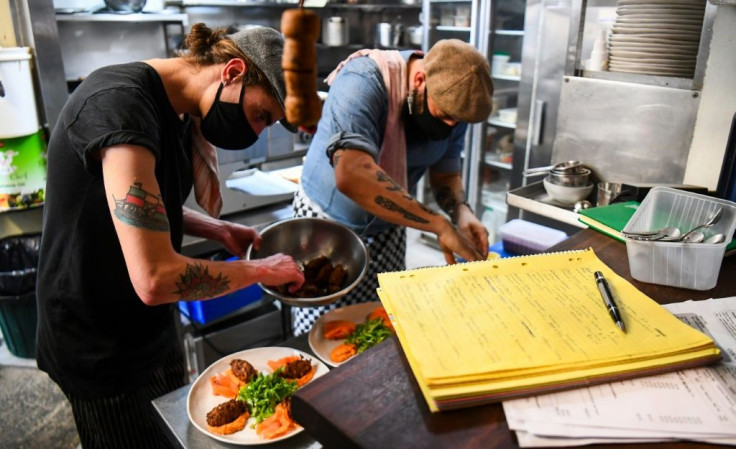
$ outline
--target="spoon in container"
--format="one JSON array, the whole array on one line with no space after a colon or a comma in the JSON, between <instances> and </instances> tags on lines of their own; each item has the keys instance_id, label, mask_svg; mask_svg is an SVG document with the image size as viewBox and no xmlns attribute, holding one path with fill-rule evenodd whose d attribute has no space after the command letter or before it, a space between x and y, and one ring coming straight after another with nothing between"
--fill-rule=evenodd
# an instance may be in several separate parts
<instances>
[{"instance_id":1,"label":"spoon in container","mask_svg":"<svg viewBox=\"0 0 736 449\"><path fill-rule=\"evenodd\" d=\"M713 235L705 240L705 243L717 244L722 242L725 241L725 235L721 233L719 233Z\"/></svg>"},{"instance_id":2,"label":"spoon in container","mask_svg":"<svg viewBox=\"0 0 736 449\"><path fill-rule=\"evenodd\" d=\"M666 227L655 231L633 232L629 233L621 232L624 236L634 240L652 241L661 240L665 241L678 239L681 233L679 229L675 227Z\"/></svg>"},{"instance_id":3,"label":"spoon in container","mask_svg":"<svg viewBox=\"0 0 736 449\"><path fill-rule=\"evenodd\" d=\"M691 234L703 228L708 228L712 226L720 220L723 215L723 208L720 208L707 217L705 223L702 224L695 227L683 235L681 238L683 240L687 239Z\"/></svg>"},{"instance_id":4,"label":"spoon in container","mask_svg":"<svg viewBox=\"0 0 736 449\"><path fill-rule=\"evenodd\" d=\"M679 240L686 243L700 243L705 241L705 237L703 233L698 231L693 232L691 231L686 235Z\"/></svg>"}]
</instances>

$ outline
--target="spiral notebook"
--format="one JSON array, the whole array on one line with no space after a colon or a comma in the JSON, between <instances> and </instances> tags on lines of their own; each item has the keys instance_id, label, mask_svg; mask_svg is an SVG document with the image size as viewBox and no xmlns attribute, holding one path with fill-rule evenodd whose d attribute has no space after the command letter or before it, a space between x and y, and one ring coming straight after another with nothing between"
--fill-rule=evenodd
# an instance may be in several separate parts
<instances>
[{"instance_id":1,"label":"spiral notebook","mask_svg":"<svg viewBox=\"0 0 736 449\"><path fill-rule=\"evenodd\" d=\"M379 296L394 325L400 342L430 410L441 411L560 390L708 364L720 358L720 353L711 338L683 323L604 264L592 250L544 254L378 274ZM616 326L603 303L594 278L594 271L601 271L608 280L627 327L626 334Z\"/></svg>"}]
</instances>

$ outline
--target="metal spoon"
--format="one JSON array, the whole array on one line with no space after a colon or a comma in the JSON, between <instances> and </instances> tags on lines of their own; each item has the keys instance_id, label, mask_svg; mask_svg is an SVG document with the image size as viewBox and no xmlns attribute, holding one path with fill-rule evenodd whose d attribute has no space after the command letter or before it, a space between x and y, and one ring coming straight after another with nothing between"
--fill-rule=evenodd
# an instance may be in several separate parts
<instances>
[{"instance_id":1,"label":"metal spoon","mask_svg":"<svg viewBox=\"0 0 736 449\"><path fill-rule=\"evenodd\" d=\"M725 241L725 235L721 233L719 233L713 235L705 240L705 243L717 244L722 242Z\"/></svg>"},{"instance_id":2,"label":"metal spoon","mask_svg":"<svg viewBox=\"0 0 736 449\"><path fill-rule=\"evenodd\" d=\"M631 239L647 241L673 241L677 238L678 240L681 233L679 229L675 227L666 227L655 231L650 231L627 233L622 231L622 235Z\"/></svg>"},{"instance_id":3,"label":"metal spoon","mask_svg":"<svg viewBox=\"0 0 736 449\"><path fill-rule=\"evenodd\" d=\"M723 208L720 208L707 217L705 223L704 223L693 228L682 236L682 240L685 240L691 234L703 228L708 228L712 226L720 220L723 215Z\"/></svg>"},{"instance_id":4,"label":"metal spoon","mask_svg":"<svg viewBox=\"0 0 736 449\"><path fill-rule=\"evenodd\" d=\"M680 241L687 243L700 243L704 241L705 237L703 233L698 231L693 232L691 231L685 236L680 239Z\"/></svg>"}]
</instances>

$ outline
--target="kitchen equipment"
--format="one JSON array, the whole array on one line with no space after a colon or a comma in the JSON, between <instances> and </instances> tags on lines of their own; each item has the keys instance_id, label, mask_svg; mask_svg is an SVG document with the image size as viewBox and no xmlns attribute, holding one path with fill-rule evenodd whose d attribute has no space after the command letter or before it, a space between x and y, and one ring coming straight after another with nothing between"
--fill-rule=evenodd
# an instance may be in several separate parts
<instances>
[{"instance_id":1,"label":"kitchen equipment","mask_svg":"<svg viewBox=\"0 0 736 449\"><path fill-rule=\"evenodd\" d=\"M550 182L561 186L574 187L582 187L591 184L589 179L591 172L589 169L584 169L578 172L572 173L567 172L561 173L554 170L550 172L546 178Z\"/></svg>"},{"instance_id":2,"label":"kitchen equipment","mask_svg":"<svg viewBox=\"0 0 736 449\"><path fill-rule=\"evenodd\" d=\"M315 218L291 218L273 223L261 231L261 243L259 249L249 248L246 256L247 260L264 258L274 254L281 253L291 256L299 263L303 264L320 256L328 257L333 264L341 264L347 271L347 278L341 291L327 295L313 298L301 298L283 294L271 287L261 285L264 291L288 305L300 307L318 306L334 302L352 290L362 280L367 270L369 257L366 247L358 235L344 225L330 220Z\"/></svg>"},{"instance_id":3,"label":"kitchen equipment","mask_svg":"<svg viewBox=\"0 0 736 449\"><path fill-rule=\"evenodd\" d=\"M586 168L581 161L573 160L568 161L564 161L553 165L533 168L525 170L524 175L526 177L546 174L553 170L560 174L569 173L577 173Z\"/></svg>"},{"instance_id":4,"label":"kitchen equipment","mask_svg":"<svg viewBox=\"0 0 736 449\"><path fill-rule=\"evenodd\" d=\"M140 13L146 4L146 0L104 0L105 5L112 11L116 12L125 13Z\"/></svg>"},{"instance_id":5,"label":"kitchen equipment","mask_svg":"<svg viewBox=\"0 0 736 449\"><path fill-rule=\"evenodd\" d=\"M654 187L649 192L621 232L625 239L631 274L634 279L644 282L698 290L709 290L716 285L725 250L736 228L736 203L705 195L663 187ZM701 243L696 245L689 242L677 241L650 241L628 238L628 234L673 226L679 229L690 229L698 224L707 223L715 217L718 209L722 209L722 217L710 226L714 233L725 234L724 242L711 244Z\"/></svg>"},{"instance_id":6,"label":"kitchen equipment","mask_svg":"<svg viewBox=\"0 0 736 449\"><path fill-rule=\"evenodd\" d=\"M423 26L408 26L405 31L405 42L407 45L420 47L422 45L423 37Z\"/></svg>"},{"instance_id":7,"label":"kitchen equipment","mask_svg":"<svg viewBox=\"0 0 736 449\"><path fill-rule=\"evenodd\" d=\"M622 188L622 183L606 182L602 182L597 184L597 206L603 206L608 205L615 199L616 199L621 192Z\"/></svg>"},{"instance_id":8,"label":"kitchen equipment","mask_svg":"<svg viewBox=\"0 0 736 449\"><path fill-rule=\"evenodd\" d=\"M664 241L677 239L680 240L681 232L677 227L666 227L656 231L650 231L631 233L627 233L622 231L622 235L625 237L637 240L652 241L657 240Z\"/></svg>"},{"instance_id":9,"label":"kitchen equipment","mask_svg":"<svg viewBox=\"0 0 736 449\"><path fill-rule=\"evenodd\" d=\"M719 234L715 234L711 236L705 240L705 243L712 244L716 244L721 243L725 241L725 235L720 233Z\"/></svg>"},{"instance_id":10,"label":"kitchen equipment","mask_svg":"<svg viewBox=\"0 0 736 449\"><path fill-rule=\"evenodd\" d=\"M335 16L324 19L322 31L323 29L322 39L324 45L331 46L343 46L349 44L349 29L347 21L345 18L338 16Z\"/></svg>"},{"instance_id":11,"label":"kitchen equipment","mask_svg":"<svg viewBox=\"0 0 736 449\"><path fill-rule=\"evenodd\" d=\"M593 188L592 184L581 186L562 185L554 183L550 180L548 175L543 181L544 188L553 199L561 203L572 205L587 198L591 192Z\"/></svg>"},{"instance_id":12,"label":"kitchen equipment","mask_svg":"<svg viewBox=\"0 0 736 449\"><path fill-rule=\"evenodd\" d=\"M398 47L403 29L403 24L382 22L375 25L374 30L374 44L378 47L391 48Z\"/></svg>"},{"instance_id":13,"label":"kitchen equipment","mask_svg":"<svg viewBox=\"0 0 736 449\"><path fill-rule=\"evenodd\" d=\"M704 223L697 226L692 229L683 235L682 238L684 240L686 239L698 230L705 228L710 228L715 224L722 218L723 214L723 208L719 208L718 210L709 215Z\"/></svg>"},{"instance_id":14,"label":"kitchen equipment","mask_svg":"<svg viewBox=\"0 0 736 449\"><path fill-rule=\"evenodd\" d=\"M29 47L9 47L0 49L0 138L10 138L30 135L36 133L40 128L36 106L36 99L31 70L31 52Z\"/></svg>"}]
</instances>

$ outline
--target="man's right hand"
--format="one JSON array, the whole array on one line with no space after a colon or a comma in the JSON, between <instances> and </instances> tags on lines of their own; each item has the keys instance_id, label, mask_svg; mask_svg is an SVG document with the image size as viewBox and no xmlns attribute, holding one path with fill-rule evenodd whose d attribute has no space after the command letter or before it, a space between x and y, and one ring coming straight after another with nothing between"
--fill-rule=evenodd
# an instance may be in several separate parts
<instances>
[{"instance_id":1,"label":"man's right hand","mask_svg":"<svg viewBox=\"0 0 736 449\"><path fill-rule=\"evenodd\" d=\"M467 237L456 229L448 222L447 226L441 232L437 234L439 244L442 251L448 264L452 264L456 263L455 254L468 261L475 261L484 260L483 255L472 240Z\"/></svg>"},{"instance_id":2,"label":"man's right hand","mask_svg":"<svg viewBox=\"0 0 736 449\"><path fill-rule=\"evenodd\" d=\"M299 289L303 284L305 280L303 272L291 256L279 253L262 259L251 260L250 262L255 265L258 281L265 285L272 286L276 286L288 284L289 286L288 290L293 293Z\"/></svg>"}]
</instances>

